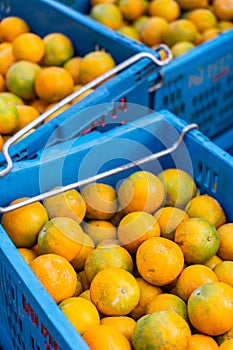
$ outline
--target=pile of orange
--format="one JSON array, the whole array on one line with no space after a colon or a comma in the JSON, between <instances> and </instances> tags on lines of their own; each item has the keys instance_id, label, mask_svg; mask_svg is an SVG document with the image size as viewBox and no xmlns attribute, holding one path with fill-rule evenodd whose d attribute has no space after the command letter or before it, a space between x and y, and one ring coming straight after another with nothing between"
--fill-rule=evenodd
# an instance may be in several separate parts
<instances>
[{"instance_id":1,"label":"pile of orange","mask_svg":"<svg viewBox=\"0 0 233 350\"><path fill-rule=\"evenodd\" d=\"M97 0L99 1L91 0L90 17L102 24L116 31L153 48L162 43L167 44L171 49L174 58L182 55L196 46L216 37L222 32L233 28L233 4L232 0L196 0L192 1L186 0Z\"/></svg>"},{"instance_id":2,"label":"pile of orange","mask_svg":"<svg viewBox=\"0 0 233 350\"><path fill-rule=\"evenodd\" d=\"M3 145L6 140L18 131L34 120L42 113L48 110L55 104L97 77L115 66L115 62L109 53L102 51L94 50L81 57L75 50L74 45L70 39L65 34L58 32L53 32L41 37L33 32L27 23L21 18L14 16L10 16L1 20L0 25L0 111L1 115L0 122L0 152L2 149ZM86 93L81 95L56 112L50 115L45 121L46 122L94 90L89 88Z\"/></svg>"},{"instance_id":3,"label":"pile of orange","mask_svg":"<svg viewBox=\"0 0 233 350\"><path fill-rule=\"evenodd\" d=\"M1 224L17 248L22 257L31 268L62 311L91 349L133 349L138 350L151 348L163 350L172 349L186 350L205 349L232 349L233 327L233 223L228 222L223 209L219 202L210 195L200 193L192 177L185 170L168 168L157 175L147 171L136 171L122 181L118 188L102 183L87 185L77 190L71 190L47 199L43 203L37 202L3 214Z\"/></svg>"}]
</instances>

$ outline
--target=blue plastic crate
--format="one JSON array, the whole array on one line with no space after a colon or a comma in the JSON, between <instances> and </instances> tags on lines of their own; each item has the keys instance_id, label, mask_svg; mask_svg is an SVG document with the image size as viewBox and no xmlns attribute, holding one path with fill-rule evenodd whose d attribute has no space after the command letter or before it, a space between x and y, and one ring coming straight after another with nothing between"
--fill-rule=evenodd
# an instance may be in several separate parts
<instances>
[{"instance_id":1,"label":"blue plastic crate","mask_svg":"<svg viewBox=\"0 0 233 350\"><path fill-rule=\"evenodd\" d=\"M51 146L38 152L34 159L23 161L16 163L11 173L0 180L0 188L1 196L0 201L1 209L9 204L12 200L22 196L32 197L45 192L58 185L68 185L116 168L149 155L165 151L177 141L181 131L187 124L169 111L153 112L123 126L109 129L104 132L96 131L68 141ZM50 349L82 350L87 349L86 345L47 293L16 249L0 225L1 236L0 245L0 299L2 307L0 315L0 322L1 334L7 337L4 345L4 338L0 337L0 343L5 350ZM202 193L207 193L215 197L221 204L229 221L233 221L232 204L233 192L231 183L233 175L233 161L231 156L216 146L198 130L191 130L185 136L179 147L171 153L135 168L115 173L99 181L116 186L118 182L134 171L140 169L151 171L156 174L163 169L174 166L188 171L194 178ZM108 112L108 105L102 105L102 110Z\"/></svg>"},{"instance_id":2,"label":"blue plastic crate","mask_svg":"<svg viewBox=\"0 0 233 350\"><path fill-rule=\"evenodd\" d=\"M232 53L233 39L233 29L226 33L224 33L213 39L196 47L188 53L177 58L162 69L163 81L160 87L155 91L153 104L150 107L156 110L167 109L171 111L188 122L195 122L199 124L201 131L209 137L213 138L233 127L233 120L232 116L233 104L233 57ZM85 14L89 13L91 7L90 0L84 0L75 8L79 11ZM155 76L151 76L152 82Z\"/></svg>"},{"instance_id":3,"label":"blue plastic crate","mask_svg":"<svg viewBox=\"0 0 233 350\"><path fill-rule=\"evenodd\" d=\"M230 154L233 155L233 128L230 128L230 129L224 132L213 140L218 146L225 150Z\"/></svg>"},{"instance_id":4,"label":"blue plastic crate","mask_svg":"<svg viewBox=\"0 0 233 350\"><path fill-rule=\"evenodd\" d=\"M75 49L76 54L82 56L93 50L97 47L111 53L111 54L118 66L135 55L145 51L145 46L141 44L100 25L96 25L96 22L79 12L59 2L51 0L20 0L10 0L9 5L5 10L5 16L15 15L24 19L30 26L32 31L38 34L42 37L51 32L61 32L67 35L71 39ZM20 141L10 147L10 155L16 160L23 158L25 155L30 158L32 154L30 149L31 145L37 150L43 147L48 137L61 120L73 115L77 109L72 105L65 114L61 113L62 117L58 122L55 118L44 125L40 125L34 133L32 137L28 136L22 141ZM103 93L103 91L92 94L92 101L96 101ZM148 59L142 59L140 62L140 69L148 65ZM144 78L138 71L135 77L129 78L133 83L133 79L140 80ZM148 104L148 96L144 92L144 96L141 100L142 105ZM146 51L155 57L159 60L159 54L149 49ZM79 103L78 109L88 105L87 103L83 104ZM4 157L0 153L0 163L5 161ZM157 65L153 63L153 69L158 69Z\"/></svg>"}]
</instances>

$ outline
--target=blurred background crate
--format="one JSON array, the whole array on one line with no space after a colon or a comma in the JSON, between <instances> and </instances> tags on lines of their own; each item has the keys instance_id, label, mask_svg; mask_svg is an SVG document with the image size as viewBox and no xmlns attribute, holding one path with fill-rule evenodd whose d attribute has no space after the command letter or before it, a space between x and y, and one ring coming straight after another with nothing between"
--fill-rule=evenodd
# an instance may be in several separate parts
<instances>
[{"instance_id":1,"label":"blurred background crate","mask_svg":"<svg viewBox=\"0 0 233 350\"><path fill-rule=\"evenodd\" d=\"M168 149L178 138L181 131L187 123L170 112L165 110L156 113L152 113L124 125L101 132L97 130L72 140L51 146L44 150L40 150L33 159L29 159L16 163L10 174L0 180L1 197L0 202L1 207L8 205L11 200L24 196L31 197L43 193L58 185L70 184L136 160L142 157ZM2 309L0 316L1 333L0 344L6 350L44 349L48 348L74 350L78 348L83 350L88 349L82 339L70 324L52 299L43 288L27 264L19 254L4 230L0 227L1 234L0 249L0 298ZM100 181L116 186L119 180L124 178L134 171L140 169L151 171L157 173L164 169L175 166L189 172L194 178L201 193L207 193L215 197L221 204L229 221L233 220L231 205L232 191L233 162L232 157L215 145L198 130L191 130L185 136L179 147L170 154L135 168L115 174ZM108 112L107 105L101 110Z\"/></svg>"}]
</instances>

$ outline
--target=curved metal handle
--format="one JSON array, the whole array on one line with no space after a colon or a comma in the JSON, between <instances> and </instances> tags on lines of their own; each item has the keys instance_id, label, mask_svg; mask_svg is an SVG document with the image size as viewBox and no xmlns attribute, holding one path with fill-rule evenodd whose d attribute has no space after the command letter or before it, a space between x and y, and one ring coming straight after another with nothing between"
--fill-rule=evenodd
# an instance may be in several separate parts
<instances>
[{"instance_id":1,"label":"curved metal handle","mask_svg":"<svg viewBox=\"0 0 233 350\"><path fill-rule=\"evenodd\" d=\"M37 201L41 201L49 197L51 197L64 192L68 190L83 186L121 172L151 161L159 158L173 152L178 148L186 133L193 129L198 129L198 125L193 123L187 125L182 129L180 134L177 140L168 148L164 150L157 153L146 156L135 161L130 162L126 164L106 171L101 173L79 181L62 187L57 188L25 200L21 202L4 207L0 207L0 213L5 213L19 208Z\"/></svg>"},{"instance_id":2,"label":"curved metal handle","mask_svg":"<svg viewBox=\"0 0 233 350\"><path fill-rule=\"evenodd\" d=\"M6 167L0 171L0 177L7 175L11 170L13 166L13 162L11 157L9 154L9 147L29 131L34 128L52 114L57 111L70 102L88 90L103 82L103 81L107 79L138 61L144 58L148 58L154 63L159 66L163 66L169 63L172 59L172 54L169 48L166 45L162 44L155 50L159 50L163 49L166 53L166 58L162 60L159 59L149 52L143 52L136 54L95 79L89 83L79 89L60 101L55 105L48 110L43 113L37 118L33 121L20 130L4 143L2 151L4 157L6 162Z\"/></svg>"}]
</instances>

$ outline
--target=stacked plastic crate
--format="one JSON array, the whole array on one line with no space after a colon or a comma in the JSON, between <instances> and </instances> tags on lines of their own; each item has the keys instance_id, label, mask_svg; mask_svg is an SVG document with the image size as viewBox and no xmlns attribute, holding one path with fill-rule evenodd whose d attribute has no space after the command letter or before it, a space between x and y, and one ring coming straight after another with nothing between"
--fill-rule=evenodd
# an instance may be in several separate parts
<instances>
[{"instance_id":1,"label":"stacked plastic crate","mask_svg":"<svg viewBox=\"0 0 233 350\"><path fill-rule=\"evenodd\" d=\"M226 138L221 136L227 131L231 134L233 97L229 92L232 85L232 56L229 51L233 41L233 33L229 31L207 45L200 46L184 56L170 62L163 67L155 51L113 32L94 22L85 15L89 5L87 1L74 2L68 7L56 2L43 0L36 2L32 0L11 0L9 15L16 15L26 19L36 33L44 35L52 31L59 31L69 35L75 45L77 52L86 53L97 45L111 52L119 66L128 60L129 66L125 67L115 76L97 88L92 94L59 115L48 123L38 127L37 131L9 148L13 163L5 174L6 165L5 154L1 155L0 171L1 213L11 210L8 206L11 201L20 197L27 197L41 196L52 188L61 185L60 178L63 186L72 184L77 187L77 171L83 167L79 181L97 174L100 168L105 171L125 165L125 159L137 163L137 159L164 151L164 156L156 157L145 165L145 170L154 171L157 167L165 169L176 165L192 174L201 192L210 194L220 202L227 216L228 221L233 220L231 208L233 164L232 157L208 139L222 141L222 148L230 149L230 143L224 144ZM89 349L84 341L71 325L45 290L22 258L2 227L0 226L1 237L0 248L0 298L2 309L0 316L1 333L0 344L4 350L22 349ZM114 185L121 179L136 169L132 168L103 178L104 182ZM175 149L170 149L178 140L183 128L194 122L199 125L200 130L189 130ZM145 53L138 61L131 61L131 58L140 53ZM86 40L79 40L78 33L86 34Z\"/></svg>"}]
</instances>

